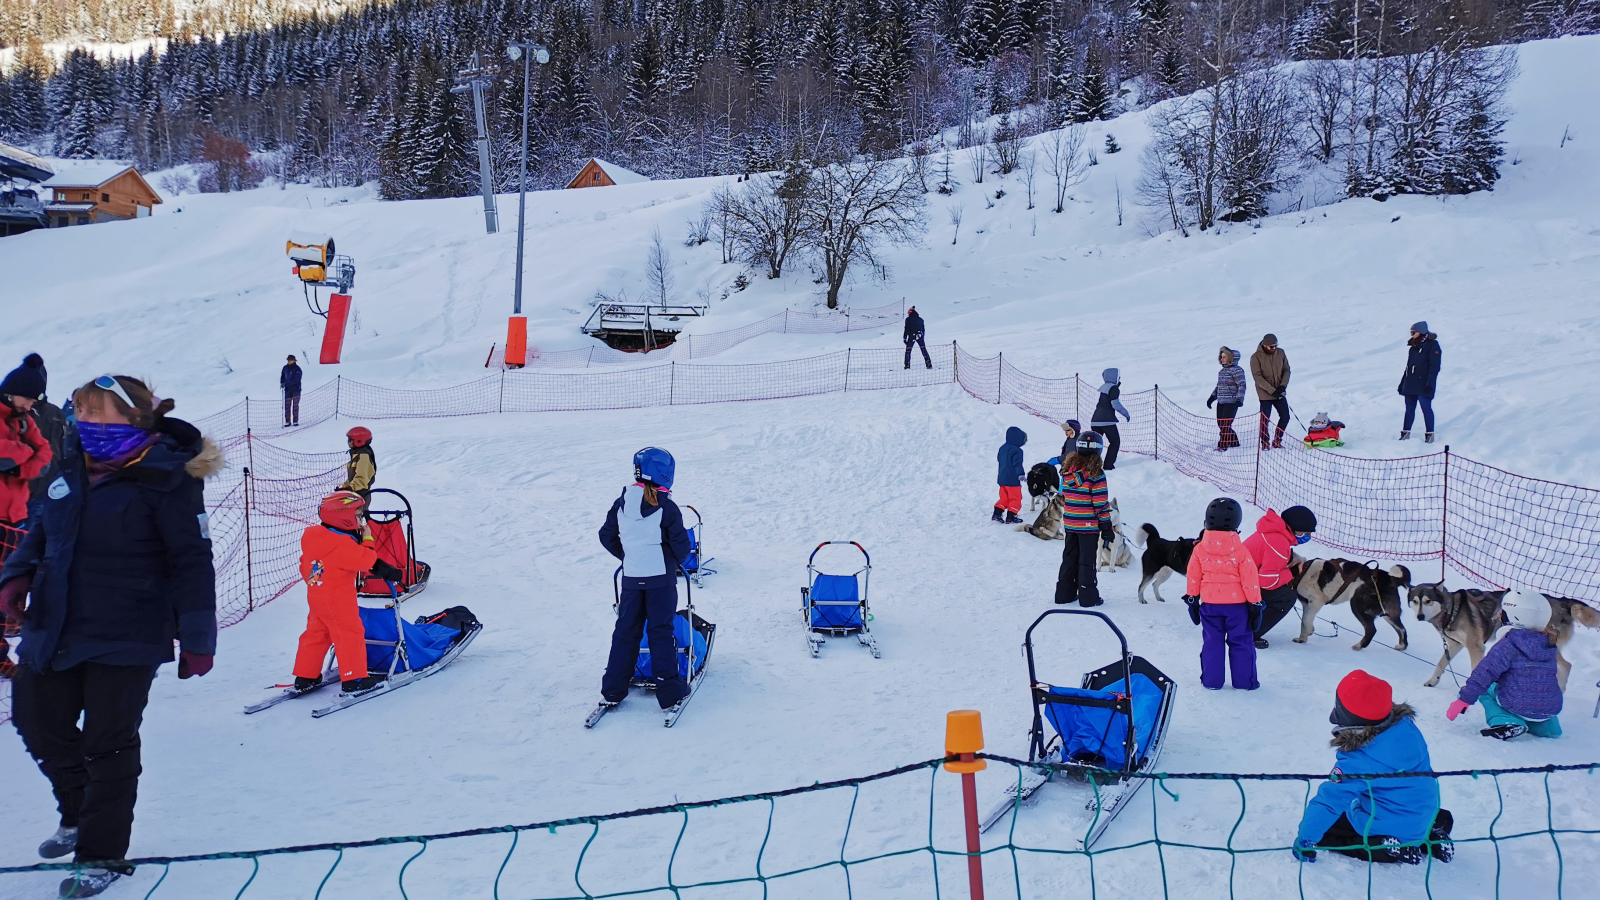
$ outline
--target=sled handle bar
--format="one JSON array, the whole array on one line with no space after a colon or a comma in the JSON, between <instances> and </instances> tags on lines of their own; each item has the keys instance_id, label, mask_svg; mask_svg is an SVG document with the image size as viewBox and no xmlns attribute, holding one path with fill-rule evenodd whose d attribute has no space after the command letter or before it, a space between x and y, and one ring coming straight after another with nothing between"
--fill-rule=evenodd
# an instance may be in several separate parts
<instances>
[{"instance_id":1,"label":"sled handle bar","mask_svg":"<svg viewBox=\"0 0 1600 900\"><path fill-rule=\"evenodd\" d=\"M836 544L847 544L853 546L861 552L866 560L866 564L870 569L870 556L863 546L855 541L825 541L818 544L808 559L808 567L813 563L816 553L826 546Z\"/></svg>"},{"instance_id":2,"label":"sled handle bar","mask_svg":"<svg viewBox=\"0 0 1600 900\"><path fill-rule=\"evenodd\" d=\"M387 516L392 518L379 520L381 521L390 521L403 515L409 518L412 514L412 509L408 499L401 493L392 489L382 488L374 488L369 490L369 498L366 507L367 514L369 518L375 513L380 516ZM378 493L394 495L405 508L393 510L373 510L370 496Z\"/></svg>"},{"instance_id":3,"label":"sled handle bar","mask_svg":"<svg viewBox=\"0 0 1600 900\"><path fill-rule=\"evenodd\" d=\"M674 576L674 580L681 575L685 580L686 597L687 599L686 606L692 613L693 609L692 589L693 583L680 565ZM620 606L620 580L623 570L623 566L619 564L613 574L613 587L614 609Z\"/></svg>"},{"instance_id":4,"label":"sled handle bar","mask_svg":"<svg viewBox=\"0 0 1600 900\"><path fill-rule=\"evenodd\" d=\"M1038 684L1034 665L1032 635L1035 629L1049 616L1062 614L1088 616L1102 620L1118 639L1124 664L1124 685L1127 692L1131 694L1131 656L1125 636L1110 617L1098 611L1077 609L1050 609L1040 614L1025 632L1023 647L1028 663L1030 684Z\"/></svg>"}]
</instances>

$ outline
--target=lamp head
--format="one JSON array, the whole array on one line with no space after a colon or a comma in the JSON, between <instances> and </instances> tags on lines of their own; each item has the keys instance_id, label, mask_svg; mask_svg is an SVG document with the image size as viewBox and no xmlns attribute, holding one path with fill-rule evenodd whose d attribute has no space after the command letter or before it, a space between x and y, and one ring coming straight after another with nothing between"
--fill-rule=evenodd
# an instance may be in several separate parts
<instances>
[{"instance_id":1,"label":"lamp head","mask_svg":"<svg viewBox=\"0 0 1600 900\"><path fill-rule=\"evenodd\" d=\"M549 50L542 46L538 46L534 52L534 60L541 65L549 63L550 58Z\"/></svg>"},{"instance_id":2,"label":"lamp head","mask_svg":"<svg viewBox=\"0 0 1600 900\"><path fill-rule=\"evenodd\" d=\"M512 44L507 47L506 53L509 59L513 61L519 61L522 55L522 49L520 45Z\"/></svg>"}]
</instances>

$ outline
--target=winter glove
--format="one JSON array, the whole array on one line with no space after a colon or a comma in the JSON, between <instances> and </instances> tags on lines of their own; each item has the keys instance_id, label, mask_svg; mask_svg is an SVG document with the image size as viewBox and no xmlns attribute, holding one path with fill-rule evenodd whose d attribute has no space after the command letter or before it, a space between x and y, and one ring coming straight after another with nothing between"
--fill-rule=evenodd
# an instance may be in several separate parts
<instances>
[{"instance_id":1,"label":"winter glove","mask_svg":"<svg viewBox=\"0 0 1600 900\"><path fill-rule=\"evenodd\" d=\"M20 623L25 618L26 612L25 601L28 594L31 589L32 577L26 575L13 578L0 586L0 609L5 617Z\"/></svg>"},{"instance_id":2,"label":"winter glove","mask_svg":"<svg viewBox=\"0 0 1600 900\"><path fill-rule=\"evenodd\" d=\"M1200 598L1192 595L1186 595L1182 598L1183 602L1187 605L1190 619L1197 626L1201 624L1201 612L1200 608L1201 604Z\"/></svg>"},{"instance_id":3,"label":"winter glove","mask_svg":"<svg viewBox=\"0 0 1600 900\"><path fill-rule=\"evenodd\" d=\"M1253 634L1258 631L1261 623L1264 610L1264 603L1248 603L1247 607L1248 627Z\"/></svg>"},{"instance_id":4,"label":"winter glove","mask_svg":"<svg viewBox=\"0 0 1600 900\"><path fill-rule=\"evenodd\" d=\"M404 583L405 578L403 571L384 560L380 559L375 561L370 571L375 576L386 581L398 583Z\"/></svg>"},{"instance_id":5,"label":"winter glove","mask_svg":"<svg viewBox=\"0 0 1600 900\"><path fill-rule=\"evenodd\" d=\"M1208 398L1206 402L1206 406L1208 409L1211 408L1216 401L1217 397L1215 389Z\"/></svg>"},{"instance_id":6,"label":"winter glove","mask_svg":"<svg viewBox=\"0 0 1600 900\"><path fill-rule=\"evenodd\" d=\"M1453 721L1463 712L1469 708L1470 704L1456 698L1447 709L1446 716L1448 720Z\"/></svg>"},{"instance_id":7,"label":"winter glove","mask_svg":"<svg viewBox=\"0 0 1600 900\"><path fill-rule=\"evenodd\" d=\"M1317 855L1315 849L1309 849L1314 846L1313 842L1308 839L1299 839L1291 852L1293 856L1297 861L1315 863Z\"/></svg>"},{"instance_id":8,"label":"winter glove","mask_svg":"<svg viewBox=\"0 0 1600 900\"><path fill-rule=\"evenodd\" d=\"M1115 530L1113 525L1109 522L1101 520L1098 524L1100 538L1107 547L1111 546L1115 538Z\"/></svg>"},{"instance_id":9,"label":"winter glove","mask_svg":"<svg viewBox=\"0 0 1600 900\"><path fill-rule=\"evenodd\" d=\"M213 655L204 655L192 653L188 651L180 651L179 658L178 674L180 679L186 679L192 676L204 676L212 669L214 659Z\"/></svg>"},{"instance_id":10,"label":"winter glove","mask_svg":"<svg viewBox=\"0 0 1600 900\"><path fill-rule=\"evenodd\" d=\"M6 474L14 472L19 469L19 465L16 461L9 458L0 458L0 474Z\"/></svg>"}]
</instances>

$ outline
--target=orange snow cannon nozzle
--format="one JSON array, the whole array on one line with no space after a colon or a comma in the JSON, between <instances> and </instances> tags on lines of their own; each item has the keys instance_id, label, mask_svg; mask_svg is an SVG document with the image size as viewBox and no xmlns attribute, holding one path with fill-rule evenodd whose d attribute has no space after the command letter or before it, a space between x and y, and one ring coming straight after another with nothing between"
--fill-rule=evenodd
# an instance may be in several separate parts
<instances>
[{"instance_id":1,"label":"orange snow cannon nozzle","mask_svg":"<svg viewBox=\"0 0 1600 900\"><path fill-rule=\"evenodd\" d=\"M986 761L974 759L973 755L982 750L984 745L980 712L975 710L959 710L948 712L944 755L960 757L958 761L948 761L943 764L946 771L954 773L969 774L984 770L987 766Z\"/></svg>"}]
</instances>

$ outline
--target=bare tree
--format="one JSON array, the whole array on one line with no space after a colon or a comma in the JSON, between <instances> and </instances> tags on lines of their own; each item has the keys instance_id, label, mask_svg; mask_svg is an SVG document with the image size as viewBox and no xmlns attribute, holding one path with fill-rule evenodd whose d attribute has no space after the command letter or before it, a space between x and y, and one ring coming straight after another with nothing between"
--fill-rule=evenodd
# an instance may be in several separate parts
<instances>
[{"instance_id":1,"label":"bare tree","mask_svg":"<svg viewBox=\"0 0 1600 900\"><path fill-rule=\"evenodd\" d=\"M1164 142L1153 141L1146 145L1141 159L1142 177L1136 189L1136 197L1142 205L1161 210L1164 218L1170 220L1171 228L1179 231L1184 237L1188 236L1180 195L1183 191L1178 182L1179 176L1183 169L1176 159L1171 158L1173 151L1172 145ZM1167 229L1158 227L1150 230L1157 233Z\"/></svg>"},{"instance_id":2,"label":"bare tree","mask_svg":"<svg viewBox=\"0 0 1600 900\"><path fill-rule=\"evenodd\" d=\"M1035 182L1038 166L1038 155L1033 149L1027 149L1020 152L1018 166L1022 172L1027 194L1027 209L1034 209L1034 194Z\"/></svg>"},{"instance_id":3,"label":"bare tree","mask_svg":"<svg viewBox=\"0 0 1600 900\"><path fill-rule=\"evenodd\" d=\"M675 281L671 266L671 255L658 227L653 232L651 245L648 254L646 280L650 299L659 305L668 305Z\"/></svg>"},{"instance_id":4,"label":"bare tree","mask_svg":"<svg viewBox=\"0 0 1600 900\"><path fill-rule=\"evenodd\" d=\"M839 293L852 265L863 262L884 278L889 273L878 256L884 244L909 244L919 238L925 226L925 197L917 188L915 176L895 161L863 160L819 168L812 173L808 196L805 234L809 245L823 266L828 308L837 308Z\"/></svg>"},{"instance_id":5,"label":"bare tree","mask_svg":"<svg viewBox=\"0 0 1600 900\"><path fill-rule=\"evenodd\" d=\"M1336 143L1340 123L1344 120L1349 96L1341 67L1337 62L1322 60L1308 63L1299 76L1300 86L1312 140L1311 150L1320 161L1329 161L1337 150Z\"/></svg>"},{"instance_id":6,"label":"bare tree","mask_svg":"<svg viewBox=\"0 0 1600 900\"><path fill-rule=\"evenodd\" d=\"M959 231L964 214L964 205L960 204L952 204L947 207L949 219L954 228L952 240L952 245L956 245L959 234Z\"/></svg>"},{"instance_id":7,"label":"bare tree","mask_svg":"<svg viewBox=\"0 0 1600 900\"><path fill-rule=\"evenodd\" d=\"M910 161L913 174L917 177L918 184L924 194L928 192L927 177L929 166L928 159L932 152L932 148L928 141L919 141L912 145L910 155Z\"/></svg>"},{"instance_id":8,"label":"bare tree","mask_svg":"<svg viewBox=\"0 0 1600 900\"><path fill-rule=\"evenodd\" d=\"M1088 166L1083 154L1085 135L1083 125L1074 125L1045 134L1040 141L1040 148L1044 156L1044 167L1054 180L1055 196L1054 212L1059 213L1063 211L1067 191L1086 177Z\"/></svg>"},{"instance_id":9,"label":"bare tree","mask_svg":"<svg viewBox=\"0 0 1600 900\"><path fill-rule=\"evenodd\" d=\"M805 209L811 178L811 171L801 164L790 164L783 172L752 176L741 191L729 190L716 192L708 203L713 207L713 215L721 219L726 242L731 245L731 256L743 262L765 264L769 279L779 278L790 255L800 246L805 222Z\"/></svg>"},{"instance_id":10,"label":"bare tree","mask_svg":"<svg viewBox=\"0 0 1600 900\"><path fill-rule=\"evenodd\" d=\"M1018 167L1022 141L1022 136L1019 127L1013 125L1010 114L1004 114L992 138L992 155L999 168L999 174L1006 175Z\"/></svg>"},{"instance_id":11,"label":"bare tree","mask_svg":"<svg viewBox=\"0 0 1600 900\"><path fill-rule=\"evenodd\" d=\"M973 183L980 184L984 182L984 177L989 164L990 146L987 141L987 135L981 131L977 134L982 139L972 147L969 157L970 170L972 174Z\"/></svg>"}]
</instances>

